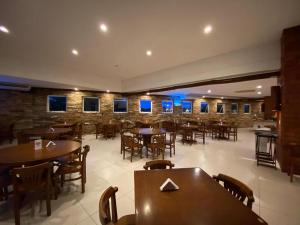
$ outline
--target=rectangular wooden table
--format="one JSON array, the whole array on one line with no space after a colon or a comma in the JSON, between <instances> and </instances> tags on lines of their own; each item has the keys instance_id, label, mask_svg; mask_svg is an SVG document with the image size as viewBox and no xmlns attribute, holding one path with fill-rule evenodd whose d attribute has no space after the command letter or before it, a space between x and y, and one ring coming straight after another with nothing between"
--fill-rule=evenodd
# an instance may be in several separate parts
<instances>
[{"instance_id":1,"label":"rectangular wooden table","mask_svg":"<svg viewBox=\"0 0 300 225\"><path fill-rule=\"evenodd\" d=\"M204 171L199 168L184 168L180 169L175 169L144 171L134 171L135 189L135 199L136 225L227 225L264 225L268 224L250 209L245 206L215 181ZM171 192L161 192L159 188L167 178L171 178L181 189Z\"/></svg>"}]
</instances>

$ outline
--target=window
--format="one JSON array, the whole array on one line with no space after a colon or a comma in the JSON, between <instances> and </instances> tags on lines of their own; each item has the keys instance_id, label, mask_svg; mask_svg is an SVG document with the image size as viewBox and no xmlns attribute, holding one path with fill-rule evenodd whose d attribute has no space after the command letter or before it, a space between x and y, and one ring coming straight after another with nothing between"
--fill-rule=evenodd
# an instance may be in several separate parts
<instances>
[{"instance_id":1,"label":"window","mask_svg":"<svg viewBox=\"0 0 300 225\"><path fill-rule=\"evenodd\" d=\"M203 113L208 113L209 111L209 106L207 102L201 102L200 105L200 112Z\"/></svg>"},{"instance_id":2,"label":"window","mask_svg":"<svg viewBox=\"0 0 300 225\"><path fill-rule=\"evenodd\" d=\"M173 101L171 100L162 100L162 112L165 113L173 113Z\"/></svg>"},{"instance_id":3,"label":"window","mask_svg":"<svg viewBox=\"0 0 300 225\"><path fill-rule=\"evenodd\" d=\"M47 109L48 112L66 112L67 104L67 97L65 96L48 96Z\"/></svg>"},{"instance_id":4,"label":"window","mask_svg":"<svg viewBox=\"0 0 300 225\"><path fill-rule=\"evenodd\" d=\"M148 99L140 99L140 113L152 113L152 101Z\"/></svg>"},{"instance_id":5,"label":"window","mask_svg":"<svg viewBox=\"0 0 300 225\"><path fill-rule=\"evenodd\" d=\"M231 103L231 113L233 114L237 114L238 112L238 104L236 103Z\"/></svg>"},{"instance_id":6,"label":"window","mask_svg":"<svg viewBox=\"0 0 300 225\"><path fill-rule=\"evenodd\" d=\"M243 106L244 110L245 115L246 114L250 114L251 108L250 104L244 104L244 108Z\"/></svg>"},{"instance_id":7,"label":"window","mask_svg":"<svg viewBox=\"0 0 300 225\"><path fill-rule=\"evenodd\" d=\"M97 97L83 97L83 112L98 112L100 111L99 98Z\"/></svg>"},{"instance_id":8,"label":"window","mask_svg":"<svg viewBox=\"0 0 300 225\"><path fill-rule=\"evenodd\" d=\"M192 102L190 101L182 101L182 112L185 113L192 113Z\"/></svg>"},{"instance_id":9,"label":"window","mask_svg":"<svg viewBox=\"0 0 300 225\"><path fill-rule=\"evenodd\" d=\"M114 106L113 104L114 109L114 113L127 113L128 103L126 98L121 98L123 99L114 99Z\"/></svg>"},{"instance_id":10,"label":"window","mask_svg":"<svg viewBox=\"0 0 300 225\"><path fill-rule=\"evenodd\" d=\"M225 109L225 104L223 103L217 103L217 113L222 114L224 114L225 110L224 107Z\"/></svg>"}]
</instances>

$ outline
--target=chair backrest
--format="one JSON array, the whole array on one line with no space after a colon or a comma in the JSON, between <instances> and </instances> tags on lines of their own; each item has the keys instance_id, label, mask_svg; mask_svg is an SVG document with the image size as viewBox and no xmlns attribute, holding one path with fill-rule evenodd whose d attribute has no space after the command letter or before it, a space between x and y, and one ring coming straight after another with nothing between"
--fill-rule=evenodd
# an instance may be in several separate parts
<instances>
[{"instance_id":1,"label":"chair backrest","mask_svg":"<svg viewBox=\"0 0 300 225\"><path fill-rule=\"evenodd\" d=\"M79 124L78 122L75 128L75 136L80 139L82 139L83 129L83 125L80 121Z\"/></svg>"},{"instance_id":2,"label":"chair backrest","mask_svg":"<svg viewBox=\"0 0 300 225\"><path fill-rule=\"evenodd\" d=\"M102 225L108 225L106 224L116 223L118 220L117 209L116 202L116 198L115 193L119 190L117 189L119 188L110 186L110 187L105 190L101 196L99 203L99 218Z\"/></svg>"},{"instance_id":3,"label":"chair backrest","mask_svg":"<svg viewBox=\"0 0 300 225\"><path fill-rule=\"evenodd\" d=\"M46 162L47 163L37 164L39 165L30 166L15 168L12 169L12 179L15 192L19 190L19 186L22 186L22 190L27 191L32 191L40 188L41 184L46 181L48 186L49 184L50 186L50 178L52 171L52 167L53 167L52 163Z\"/></svg>"},{"instance_id":4,"label":"chair backrest","mask_svg":"<svg viewBox=\"0 0 300 225\"><path fill-rule=\"evenodd\" d=\"M146 164L142 167L146 170L165 169L167 169L169 166L169 169L171 169L175 166L171 161L167 160L154 160L146 162Z\"/></svg>"},{"instance_id":5,"label":"chair backrest","mask_svg":"<svg viewBox=\"0 0 300 225\"><path fill-rule=\"evenodd\" d=\"M155 144L157 148L161 149L165 149L166 138L166 134L161 134L157 135L153 135L152 138L152 144Z\"/></svg>"},{"instance_id":6,"label":"chair backrest","mask_svg":"<svg viewBox=\"0 0 300 225\"><path fill-rule=\"evenodd\" d=\"M223 184L224 188L230 192L233 196L242 202L244 202L247 197L247 204L246 202L247 207L251 208L252 210L252 205L255 200L254 201L253 191L246 185L240 181L236 179L229 176L222 174L217 175L219 176L213 176L214 179L218 182L223 182Z\"/></svg>"}]
</instances>

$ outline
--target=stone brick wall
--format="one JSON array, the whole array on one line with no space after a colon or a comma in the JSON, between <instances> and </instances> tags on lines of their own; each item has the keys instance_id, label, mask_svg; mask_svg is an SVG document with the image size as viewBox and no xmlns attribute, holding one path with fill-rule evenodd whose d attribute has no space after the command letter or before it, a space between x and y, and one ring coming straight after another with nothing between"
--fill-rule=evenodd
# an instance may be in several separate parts
<instances>
[{"instance_id":1,"label":"stone brick wall","mask_svg":"<svg viewBox=\"0 0 300 225\"><path fill-rule=\"evenodd\" d=\"M59 120L70 121L80 121L92 123L99 121L108 121L112 119L119 120L123 119L136 120L154 120L173 119L177 120L184 119L192 119L207 120L211 119L218 120L220 119L230 121L234 121L238 123L240 127L251 127L255 121L263 119L263 115L260 111L261 102L252 99L246 100L197 99L193 100L193 114L183 114L180 106L174 107L174 113L170 114L162 113L162 108L161 101L171 98L166 96L145 96L137 95L127 96L128 100L128 113L113 113L113 99L123 97L119 94L106 93L83 91L77 91L53 89L34 88L28 92L10 91L0 90L0 123L4 123L10 121L14 122L16 131L21 129L42 126L48 126L51 122ZM47 112L47 95L63 95L67 96L67 112L62 112L58 113L52 112ZM82 109L82 101L83 96L100 97L100 113L84 113ZM147 98L152 100L152 114L143 114L139 113L139 98ZM209 105L209 114L204 114L200 113L200 101L207 101ZM216 102L221 102L225 103L225 114L216 114ZM231 114L230 107L232 102L238 103L239 110L239 114ZM251 103L251 114L243 114L243 103ZM95 126L86 126L84 131L92 132Z\"/></svg>"},{"instance_id":2,"label":"stone brick wall","mask_svg":"<svg viewBox=\"0 0 300 225\"><path fill-rule=\"evenodd\" d=\"M219 119L237 122L240 127L252 127L254 122L263 118L263 113L260 112L260 104L263 103L252 99L246 100L232 100L210 99L197 99L193 100L193 114L183 114L180 106L174 107L174 113L170 114L162 113L161 101L171 98L166 96L147 96L137 95L127 96L128 100L128 113L113 113L113 99L123 97L119 94L106 93L83 91L75 91L55 89L33 88L31 91L27 92L0 90L0 124L15 122L15 131L27 128L43 126L47 126L53 122L58 120L71 121L81 121L93 124L98 121L106 122L113 119L116 120L126 119L133 120L154 120L173 119L175 120L188 119L211 120L209 119L219 120ZM59 113L47 112L47 95L63 95L67 96L67 112ZM83 96L100 97L100 113L84 113L82 109L82 101ZM152 114L145 114L139 113L139 98L147 98L152 100ZM200 101L207 101L209 105L209 114L204 114L200 113ZM221 102L225 103L225 114L216 114L216 102ZM230 103L237 102L240 110L238 114L232 114L230 111ZM243 114L243 103L251 103L251 114ZM84 128L86 132L93 132L94 126L91 125Z\"/></svg>"}]
</instances>

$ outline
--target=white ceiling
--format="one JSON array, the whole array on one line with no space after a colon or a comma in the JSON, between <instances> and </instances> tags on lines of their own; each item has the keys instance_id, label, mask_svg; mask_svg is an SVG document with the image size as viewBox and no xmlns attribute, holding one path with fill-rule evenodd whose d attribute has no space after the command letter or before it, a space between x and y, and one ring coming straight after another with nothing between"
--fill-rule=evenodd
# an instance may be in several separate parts
<instances>
[{"instance_id":1,"label":"white ceiling","mask_svg":"<svg viewBox=\"0 0 300 225\"><path fill-rule=\"evenodd\" d=\"M294 0L178 0L112 0L108 1L102 0L30 0L22 1L0 0L0 25L4 25L10 30L10 34L0 33L0 60L5 59L5 66L18 67L18 74L7 74L6 70L1 70L0 64L0 74L33 78L32 74L54 74L52 82L59 82L59 78L69 74L73 83L82 83L86 80L84 86L94 88L97 83L105 87L105 82L115 83L119 81L151 73L206 58L237 50L280 40L282 29L300 24L300 0ZM98 25L103 22L109 26L109 32L104 34L99 31ZM210 23L213 27L213 32L208 35L203 35L203 27ZM78 49L80 55L76 58L71 53L72 48ZM145 53L148 48L153 51L152 57L147 57Z\"/></svg>"},{"instance_id":2,"label":"white ceiling","mask_svg":"<svg viewBox=\"0 0 300 225\"><path fill-rule=\"evenodd\" d=\"M167 91L152 93L155 95L161 95L176 96L184 98L197 98L205 96L205 97L220 98L222 97L227 98L260 98L271 95L271 87L278 84L276 77L269 78L256 80L254 80L241 82L222 84L208 85L189 88L179 89ZM262 94L256 94L259 90ZM262 88L258 89L257 86L262 86ZM208 90L212 90L209 95Z\"/></svg>"}]
</instances>

